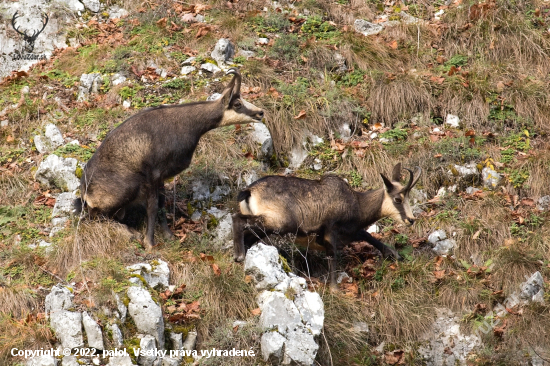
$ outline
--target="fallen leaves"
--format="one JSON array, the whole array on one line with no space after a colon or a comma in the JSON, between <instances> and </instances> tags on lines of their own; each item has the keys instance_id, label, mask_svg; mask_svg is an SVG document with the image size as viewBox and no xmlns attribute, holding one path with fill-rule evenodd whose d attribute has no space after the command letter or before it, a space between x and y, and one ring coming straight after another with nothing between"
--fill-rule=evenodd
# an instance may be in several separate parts
<instances>
[{"instance_id":1,"label":"fallen leaves","mask_svg":"<svg viewBox=\"0 0 550 366\"><path fill-rule=\"evenodd\" d=\"M302 119L306 117L307 115L305 110L301 110L298 114L299 115L294 116L294 119Z\"/></svg>"}]
</instances>

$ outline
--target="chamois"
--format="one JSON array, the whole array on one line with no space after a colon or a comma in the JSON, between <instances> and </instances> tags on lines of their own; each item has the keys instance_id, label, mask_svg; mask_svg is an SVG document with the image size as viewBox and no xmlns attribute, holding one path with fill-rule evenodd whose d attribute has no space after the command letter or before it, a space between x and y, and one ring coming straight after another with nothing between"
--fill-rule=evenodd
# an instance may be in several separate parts
<instances>
[{"instance_id":1,"label":"chamois","mask_svg":"<svg viewBox=\"0 0 550 366\"><path fill-rule=\"evenodd\" d=\"M158 211L165 206L164 181L178 174L189 166L201 136L212 129L223 126L246 123L263 122L264 113L261 109L242 99L240 94L241 76L237 69L233 68L226 73L234 76L224 90L221 97L214 101L205 101L174 105L162 106L145 110L133 115L108 134L84 168L80 187L81 197L74 202L77 212L87 205L92 217L101 214L122 221L129 210L137 205L145 205L147 216L147 227L144 245L148 251L154 246L154 228ZM160 221L165 237L174 237L167 224L165 212L161 211Z\"/></svg>"},{"instance_id":2,"label":"chamois","mask_svg":"<svg viewBox=\"0 0 550 366\"><path fill-rule=\"evenodd\" d=\"M354 241L367 241L381 251L384 257L400 258L396 250L382 243L370 235L364 228L384 217L390 217L399 222L412 225L415 220L409 204L409 193L420 177L421 170L418 166L416 178L411 170L404 168L411 174L408 183L404 186L400 183L401 171L401 163L394 165L391 181L381 173L384 184L384 188L363 192L354 191L345 180L329 174L318 180L310 180L293 177L275 176L267 176L253 183L238 194L239 212L233 215L234 259L238 262L243 260L247 248L259 240L273 233L284 235L289 233L296 234L298 238L315 234L315 241L326 249L327 256L332 257L329 261L329 266L331 285L335 286L335 257L337 250Z\"/></svg>"}]
</instances>

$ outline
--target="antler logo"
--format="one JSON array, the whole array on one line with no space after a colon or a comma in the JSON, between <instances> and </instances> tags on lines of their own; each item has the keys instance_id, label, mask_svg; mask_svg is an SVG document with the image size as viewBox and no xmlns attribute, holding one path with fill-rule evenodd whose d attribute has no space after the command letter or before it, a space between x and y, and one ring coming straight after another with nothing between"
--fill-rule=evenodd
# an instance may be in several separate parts
<instances>
[{"instance_id":1,"label":"antler logo","mask_svg":"<svg viewBox=\"0 0 550 366\"><path fill-rule=\"evenodd\" d=\"M12 18L12 26L16 32L20 34L24 37L25 44L24 48L27 53L32 53L34 49L34 44L37 38L47 25L49 18L47 14L43 13L42 16L42 22L43 24L42 29L33 31L32 35L28 35L26 31L22 32L16 27L15 22L17 18L19 18L17 10Z\"/></svg>"}]
</instances>

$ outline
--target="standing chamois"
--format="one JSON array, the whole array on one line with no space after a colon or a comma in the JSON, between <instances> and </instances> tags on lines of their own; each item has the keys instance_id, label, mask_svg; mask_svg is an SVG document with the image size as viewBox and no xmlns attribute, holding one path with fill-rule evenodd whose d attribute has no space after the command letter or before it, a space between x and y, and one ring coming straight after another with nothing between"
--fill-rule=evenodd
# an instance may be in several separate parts
<instances>
[{"instance_id":1,"label":"standing chamois","mask_svg":"<svg viewBox=\"0 0 550 366\"><path fill-rule=\"evenodd\" d=\"M241 76L238 70L233 68L226 73L234 76L218 100L188 103L179 105L162 106L145 110L132 116L115 129L109 133L86 165L81 180L81 197L74 202L78 212L86 205L92 217L101 214L123 221L127 211L136 204L145 206L147 214L147 228L144 245L148 251L154 246L154 229L158 211L165 206L164 181L177 175L189 166L194 152L202 135L215 128L230 125L263 121L264 111L240 97ZM165 212L161 211L160 220L165 238L174 237L167 224Z\"/></svg>"},{"instance_id":2,"label":"standing chamois","mask_svg":"<svg viewBox=\"0 0 550 366\"><path fill-rule=\"evenodd\" d=\"M325 248L328 256L331 285L335 286L335 257L337 250L354 241L367 241L381 251L383 256L399 259L399 255L396 250L387 246L370 235L364 228L384 217L390 217L399 222L411 225L415 222L409 203L409 193L420 177L421 169L417 167L418 173L415 177L412 171L408 169L411 177L405 187L400 183L401 171L401 162L393 168L391 181L382 174L384 188L363 192L353 191L346 181L336 176L326 175L320 180L310 180L293 177L275 176L268 176L258 180L239 193L238 198L240 212L233 215L234 250L234 258L238 263L244 259L246 249L256 242L269 235L275 233L282 235L290 233L302 238L314 234L317 243Z\"/></svg>"}]
</instances>

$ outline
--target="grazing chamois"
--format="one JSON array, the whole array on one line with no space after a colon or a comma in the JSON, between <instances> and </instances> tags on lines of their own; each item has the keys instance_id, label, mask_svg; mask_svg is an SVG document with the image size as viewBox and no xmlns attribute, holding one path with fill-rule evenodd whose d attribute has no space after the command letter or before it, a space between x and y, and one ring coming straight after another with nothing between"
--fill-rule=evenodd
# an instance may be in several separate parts
<instances>
[{"instance_id":1,"label":"grazing chamois","mask_svg":"<svg viewBox=\"0 0 550 366\"><path fill-rule=\"evenodd\" d=\"M108 134L84 168L80 187L81 197L74 202L77 212L87 205L92 217L99 213L122 221L129 210L137 205L145 206L147 214L147 227L144 245L148 251L154 246L154 229L158 211L165 206L164 181L177 175L189 166L194 152L202 135L215 128L230 125L263 121L264 113L261 109L242 99L240 94L241 76L238 70L234 68L227 71L234 76L219 99L213 101L203 101L176 105L162 106L145 110L133 115ZM165 238L174 237L167 224L164 209L159 217Z\"/></svg>"},{"instance_id":2,"label":"grazing chamois","mask_svg":"<svg viewBox=\"0 0 550 366\"><path fill-rule=\"evenodd\" d=\"M383 256L400 259L396 250L387 246L370 235L364 228L384 217L390 217L399 222L412 225L415 220L409 204L409 193L420 177L421 169L417 167L418 173L415 177L412 171L408 169L411 177L405 187L400 183L401 171L401 162L393 168L391 181L382 174L384 188L363 192L354 191L345 180L336 176L329 175L317 180L310 180L293 177L275 176L268 176L258 180L238 194L239 212L233 215L234 259L238 262L243 260L247 248L268 235L275 233L282 235L290 233L302 238L313 234L317 243L325 248L328 256L331 285L335 285L335 254L344 246L354 241L367 241L381 251Z\"/></svg>"}]
</instances>

